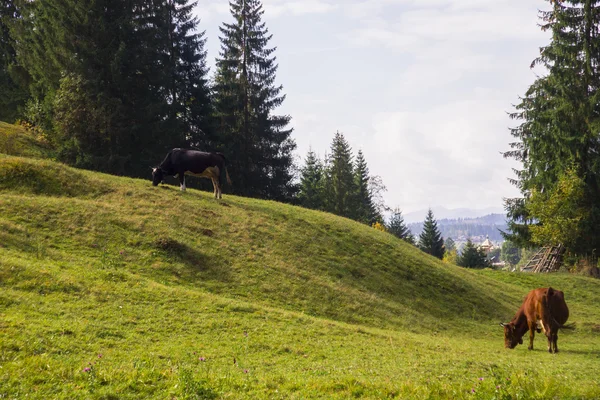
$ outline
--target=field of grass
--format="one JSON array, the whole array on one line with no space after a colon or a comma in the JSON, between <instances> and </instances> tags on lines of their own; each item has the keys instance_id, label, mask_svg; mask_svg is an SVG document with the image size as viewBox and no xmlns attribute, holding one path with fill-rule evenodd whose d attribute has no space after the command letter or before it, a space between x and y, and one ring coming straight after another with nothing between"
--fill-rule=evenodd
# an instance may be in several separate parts
<instances>
[{"instance_id":1,"label":"field of grass","mask_svg":"<svg viewBox=\"0 0 600 400\"><path fill-rule=\"evenodd\" d=\"M472 271L444 264L388 234L339 217L282 204L225 195L219 202L209 193L192 190L182 193L174 186L152 187L149 181L117 177L75 169L47 160L0 155L0 399L213 399L222 398L303 399L310 398L587 399L600 398L600 280L564 274L542 275L518 274L488 270ZM559 333L559 354L547 354L545 338L538 334L533 352L522 345L513 350L504 350L501 323L509 320L530 288L549 286L563 290L577 329Z\"/></svg>"}]
</instances>

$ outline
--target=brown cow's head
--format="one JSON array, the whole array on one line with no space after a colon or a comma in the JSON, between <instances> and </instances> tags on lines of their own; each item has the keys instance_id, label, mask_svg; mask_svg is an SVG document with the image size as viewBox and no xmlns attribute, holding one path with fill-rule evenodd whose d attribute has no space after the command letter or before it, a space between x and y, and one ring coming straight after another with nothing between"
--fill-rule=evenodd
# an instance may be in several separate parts
<instances>
[{"instance_id":1,"label":"brown cow's head","mask_svg":"<svg viewBox=\"0 0 600 400\"><path fill-rule=\"evenodd\" d=\"M504 327L505 348L513 349L519 344L523 343L522 337L519 337L516 331L514 323L501 323L500 325Z\"/></svg>"}]
</instances>

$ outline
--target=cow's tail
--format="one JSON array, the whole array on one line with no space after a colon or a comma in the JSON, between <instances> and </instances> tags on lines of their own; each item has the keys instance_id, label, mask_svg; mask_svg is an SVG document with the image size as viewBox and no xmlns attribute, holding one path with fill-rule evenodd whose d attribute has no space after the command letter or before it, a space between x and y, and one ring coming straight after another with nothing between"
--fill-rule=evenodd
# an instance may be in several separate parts
<instances>
[{"instance_id":1,"label":"cow's tail","mask_svg":"<svg viewBox=\"0 0 600 400\"><path fill-rule=\"evenodd\" d=\"M233 185L232 184L227 168L227 160L224 154L219 152L215 153L221 157L222 157L223 161L223 169L225 172L225 174L220 173L219 176L220 182L222 186L224 184L223 180L225 177L227 182L229 185Z\"/></svg>"},{"instance_id":2,"label":"cow's tail","mask_svg":"<svg viewBox=\"0 0 600 400\"><path fill-rule=\"evenodd\" d=\"M231 186L232 184L232 182L228 173L228 171L226 167L225 166L226 178L226 179L229 185Z\"/></svg>"}]
</instances>

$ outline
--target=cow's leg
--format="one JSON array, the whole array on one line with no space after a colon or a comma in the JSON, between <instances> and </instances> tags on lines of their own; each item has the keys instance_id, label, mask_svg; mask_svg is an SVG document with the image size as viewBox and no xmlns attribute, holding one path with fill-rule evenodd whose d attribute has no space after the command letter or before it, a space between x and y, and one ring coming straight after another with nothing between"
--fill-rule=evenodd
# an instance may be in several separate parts
<instances>
[{"instance_id":1,"label":"cow's leg","mask_svg":"<svg viewBox=\"0 0 600 400\"><path fill-rule=\"evenodd\" d=\"M546 333L548 341L548 352L551 353L553 352L553 339L554 335L551 329L549 329Z\"/></svg>"},{"instance_id":2,"label":"cow's leg","mask_svg":"<svg viewBox=\"0 0 600 400\"><path fill-rule=\"evenodd\" d=\"M554 350L554 353L558 353L557 341L558 339L558 331L557 331L553 333L552 342Z\"/></svg>"},{"instance_id":3,"label":"cow's leg","mask_svg":"<svg viewBox=\"0 0 600 400\"><path fill-rule=\"evenodd\" d=\"M179 173L180 186L180 190L183 192L187 191L186 190L185 179L185 174L183 173Z\"/></svg>"},{"instance_id":4,"label":"cow's leg","mask_svg":"<svg viewBox=\"0 0 600 400\"><path fill-rule=\"evenodd\" d=\"M534 340L535 332L537 325L536 321L528 321L529 332L529 336L530 342L528 348L529 350L533 350L533 344Z\"/></svg>"},{"instance_id":5,"label":"cow's leg","mask_svg":"<svg viewBox=\"0 0 600 400\"><path fill-rule=\"evenodd\" d=\"M218 178L216 179L215 179L217 190L218 198L221 199L222 199L222 190L220 182Z\"/></svg>"}]
</instances>

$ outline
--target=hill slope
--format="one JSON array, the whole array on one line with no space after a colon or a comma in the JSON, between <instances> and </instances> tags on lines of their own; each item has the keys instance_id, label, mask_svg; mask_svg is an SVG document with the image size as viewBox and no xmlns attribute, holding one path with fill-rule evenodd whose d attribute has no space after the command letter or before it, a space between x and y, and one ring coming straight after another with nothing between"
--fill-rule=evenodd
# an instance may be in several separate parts
<instances>
[{"instance_id":1,"label":"hill slope","mask_svg":"<svg viewBox=\"0 0 600 400\"><path fill-rule=\"evenodd\" d=\"M208 193L189 190L185 194L170 186L152 187L149 182L77 170L50 161L0 156L0 397L69 398L205 398L410 397L464 397L472 386L482 393L523 394L519 397L598 396L597 379L584 373L598 368L598 281L566 275L538 276L467 270L443 264L392 236L339 217L276 203L229 196L218 202ZM497 323L510 318L529 288L549 285L564 290L579 331L560 335L559 345L567 356L558 366L531 367L548 361L543 338L536 339L536 352L529 353L522 347L510 353L502 348L502 333ZM561 374L565 379L546 378L546 374ZM564 379L577 384L563 386Z\"/></svg>"}]
</instances>

